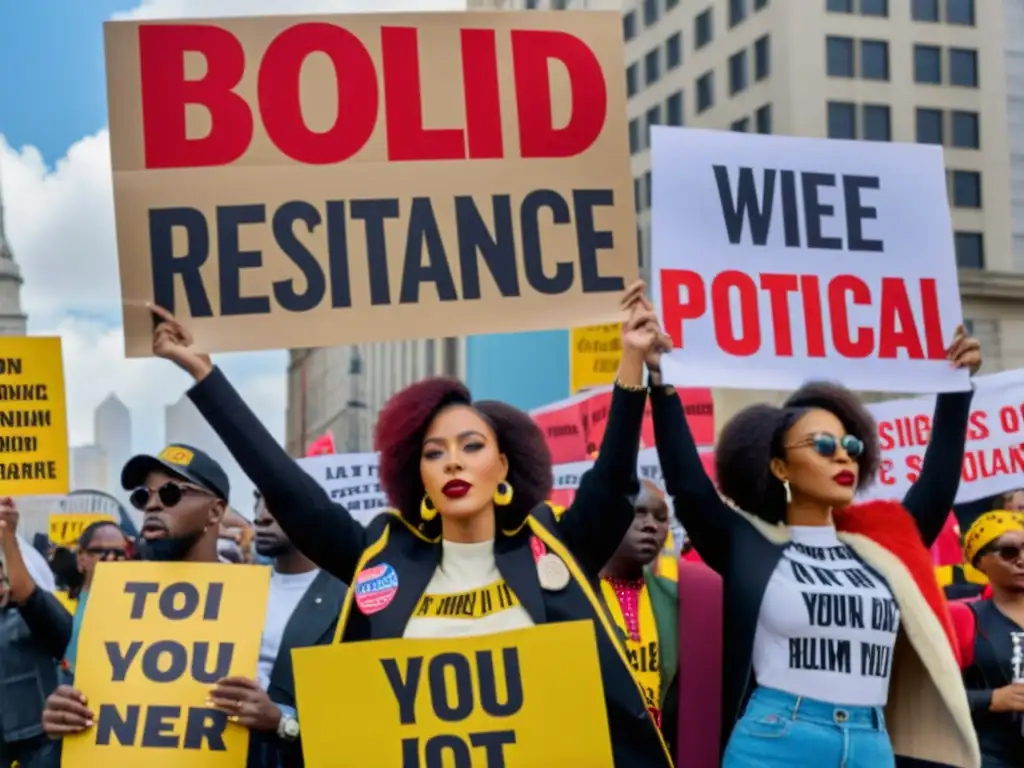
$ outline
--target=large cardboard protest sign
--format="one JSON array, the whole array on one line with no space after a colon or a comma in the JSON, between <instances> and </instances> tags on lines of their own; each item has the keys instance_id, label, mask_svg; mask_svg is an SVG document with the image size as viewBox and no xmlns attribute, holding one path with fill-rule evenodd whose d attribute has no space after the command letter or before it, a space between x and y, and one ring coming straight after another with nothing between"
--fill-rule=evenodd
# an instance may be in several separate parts
<instances>
[{"instance_id":1,"label":"large cardboard protest sign","mask_svg":"<svg viewBox=\"0 0 1024 768\"><path fill-rule=\"evenodd\" d=\"M961 477L956 503L966 503L1024 487L1024 369L975 377L976 389L969 418ZM877 421L882 454L882 460L878 481L863 494L870 498L902 498L920 475L926 450L932 436L935 396L892 400L867 406Z\"/></svg>"},{"instance_id":2,"label":"large cardboard protest sign","mask_svg":"<svg viewBox=\"0 0 1024 768\"><path fill-rule=\"evenodd\" d=\"M199 351L326 346L345 343L568 327L616 320L616 296L638 273L619 13L471 13L277 17L167 22L109 22L105 27L113 175L127 354L151 355L151 318L143 303L152 300L174 312L192 330Z\"/></svg>"},{"instance_id":3,"label":"large cardboard protest sign","mask_svg":"<svg viewBox=\"0 0 1024 768\"><path fill-rule=\"evenodd\" d=\"M611 748L593 622L567 622L478 637L382 640L298 649L293 654L298 707L302 717L304 759L308 768L337 768L341 754L346 765L380 768L431 768L435 766L503 766L510 768L561 766L612 768ZM339 723L345 724L345 737L339 742ZM359 692L355 695L338 695L342 691Z\"/></svg>"},{"instance_id":4,"label":"large cardboard protest sign","mask_svg":"<svg viewBox=\"0 0 1024 768\"><path fill-rule=\"evenodd\" d=\"M930 392L967 389L967 371L952 370L943 355L962 319L941 146L813 139L660 127L653 130L652 256L655 300L665 328L677 348L661 362L666 380L679 385L737 388L789 389L811 378L838 380L855 389L920 393L924 381Z\"/></svg>"},{"instance_id":5,"label":"large cardboard protest sign","mask_svg":"<svg viewBox=\"0 0 1024 768\"><path fill-rule=\"evenodd\" d=\"M206 704L215 682L230 675L255 678L269 589L269 569L259 566L149 562L101 564L96 571L78 645L75 687L85 695L96 718L95 726L76 736L63 739L63 768L139 768L176 768L186 764L194 768L245 768L250 732Z\"/></svg>"},{"instance_id":6,"label":"large cardboard protest sign","mask_svg":"<svg viewBox=\"0 0 1024 768\"><path fill-rule=\"evenodd\" d=\"M607 424L613 390L610 385L591 390L531 411L531 416L543 431L555 465L583 461L593 458L600 446ZM677 391L683 402L684 412L696 443L701 446L714 444L714 404L711 389L689 388ZM641 435L641 447L654 446L654 429L649 401L645 409Z\"/></svg>"},{"instance_id":7,"label":"large cardboard protest sign","mask_svg":"<svg viewBox=\"0 0 1024 768\"><path fill-rule=\"evenodd\" d=\"M1 336L0 341L0 488L4 495L63 495L69 491L69 465L67 423L61 340L55 337L31 337Z\"/></svg>"}]
</instances>

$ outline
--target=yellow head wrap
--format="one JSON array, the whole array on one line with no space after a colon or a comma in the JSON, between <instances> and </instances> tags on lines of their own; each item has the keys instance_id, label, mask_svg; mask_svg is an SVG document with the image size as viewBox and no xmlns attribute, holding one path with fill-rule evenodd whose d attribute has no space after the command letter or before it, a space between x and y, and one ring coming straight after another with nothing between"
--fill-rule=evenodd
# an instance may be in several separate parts
<instances>
[{"instance_id":1,"label":"yellow head wrap","mask_svg":"<svg viewBox=\"0 0 1024 768\"><path fill-rule=\"evenodd\" d=\"M1006 532L1024 530L1024 517L1021 513L1002 510L998 510L985 513L977 518L968 530L964 538L964 552L965 562L973 564L975 558L979 552Z\"/></svg>"}]
</instances>

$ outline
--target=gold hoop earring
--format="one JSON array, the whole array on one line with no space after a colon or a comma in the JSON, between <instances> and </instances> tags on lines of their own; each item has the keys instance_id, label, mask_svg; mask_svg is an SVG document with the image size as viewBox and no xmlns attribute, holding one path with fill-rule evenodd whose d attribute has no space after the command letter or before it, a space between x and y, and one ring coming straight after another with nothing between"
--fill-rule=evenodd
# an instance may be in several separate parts
<instances>
[{"instance_id":1,"label":"gold hoop earring","mask_svg":"<svg viewBox=\"0 0 1024 768\"><path fill-rule=\"evenodd\" d=\"M435 518L437 514L437 510L430 499L428 495L424 495L420 508L421 521L428 522Z\"/></svg>"},{"instance_id":2,"label":"gold hoop earring","mask_svg":"<svg viewBox=\"0 0 1024 768\"><path fill-rule=\"evenodd\" d=\"M503 481L498 483L494 496L494 503L498 506L506 506L510 504L513 498L513 489L510 483Z\"/></svg>"},{"instance_id":3,"label":"gold hoop earring","mask_svg":"<svg viewBox=\"0 0 1024 768\"><path fill-rule=\"evenodd\" d=\"M782 483L785 493L785 498L787 504L792 502L792 495L789 480L783 480Z\"/></svg>"}]
</instances>

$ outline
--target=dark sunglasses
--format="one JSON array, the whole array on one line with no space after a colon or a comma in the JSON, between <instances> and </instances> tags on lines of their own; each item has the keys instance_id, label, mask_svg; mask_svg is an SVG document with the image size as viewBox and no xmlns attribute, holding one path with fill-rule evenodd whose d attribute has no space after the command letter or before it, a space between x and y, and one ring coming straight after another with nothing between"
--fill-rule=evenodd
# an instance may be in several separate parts
<instances>
[{"instance_id":1,"label":"dark sunglasses","mask_svg":"<svg viewBox=\"0 0 1024 768\"><path fill-rule=\"evenodd\" d=\"M990 548L984 554L994 553L1003 561L1011 563L1016 561L1020 558L1022 547L1019 545L1006 544L1001 546Z\"/></svg>"},{"instance_id":2,"label":"dark sunglasses","mask_svg":"<svg viewBox=\"0 0 1024 768\"><path fill-rule=\"evenodd\" d=\"M856 458L862 455L865 447L863 441L856 437L848 434L840 438L830 433L817 433L798 443L787 447L790 448L811 447L820 455L827 458L835 456L840 445L850 458Z\"/></svg>"},{"instance_id":3,"label":"dark sunglasses","mask_svg":"<svg viewBox=\"0 0 1024 768\"><path fill-rule=\"evenodd\" d=\"M117 548L99 548L87 547L85 551L87 554L102 558L112 557L116 559L122 558L126 558L127 554L125 549Z\"/></svg>"},{"instance_id":4,"label":"dark sunglasses","mask_svg":"<svg viewBox=\"0 0 1024 768\"><path fill-rule=\"evenodd\" d=\"M129 498L131 505L144 512L155 492L162 506L169 508L173 507L180 503L186 494L193 493L204 495L213 495L205 489L172 481L168 481L155 490L144 486L134 489Z\"/></svg>"}]
</instances>

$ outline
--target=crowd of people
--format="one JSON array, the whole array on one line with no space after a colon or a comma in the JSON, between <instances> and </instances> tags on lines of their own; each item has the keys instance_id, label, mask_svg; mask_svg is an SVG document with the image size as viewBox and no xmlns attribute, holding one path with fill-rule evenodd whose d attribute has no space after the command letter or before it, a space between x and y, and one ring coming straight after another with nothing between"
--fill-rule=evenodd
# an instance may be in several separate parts
<instances>
[{"instance_id":1,"label":"crowd of people","mask_svg":"<svg viewBox=\"0 0 1024 768\"><path fill-rule=\"evenodd\" d=\"M581 619L594 625L614 765L687 767L692 745L680 736L688 702L703 700L680 670L703 662L681 653L683 634L705 630L680 624L681 583L657 566L674 512L688 535L683 565L714 571L721 582L721 663L705 671L721 691L715 748L725 768L881 768L898 765L1009 768L1024 766L1024 518L1012 508L982 515L963 535L963 563L983 574L988 586L966 600L950 599L937 577L929 550L944 530L957 493L972 392L939 395L921 476L902 500L859 503L855 494L874 480L881 458L876 426L857 396L837 384L810 383L790 395L781 407L752 405L723 426L717 446L717 484L705 472L676 390L661 381L660 358L671 346L640 283L623 296L622 355L601 448L568 509L551 506L551 458L542 433L527 414L500 402L476 401L459 381L435 378L413 384L387 402L375 427L381 482L393 508L363 526L289 457L210 359L194 350L187 328L157 306L152 352L184 369L196 381L188 395L256 486L252 543L272 574L259 662L251 677L222 678L211 693L211 705L250 731L248 768L302 767L302 715L297 708L291 650L310 646L399 638L458 638ZM85 529L76 546L73 577L61 576L74 603L59 600L52 570L18 534L16 501L0 498L0 529L4 566L0 604L0 767L41 768L60 765L62 738L93 727L96 712L75 685L78 639L96 569L132 559L196 563L249 562L247 534L225 535L231 488L224 470L199 447L175 445L155 456L136 456L122 470L122 484L144 519L137 541L130 541L114 522L98 522ZM666 493L636 477L641 421L650 402ZM469 615L432 610L448 596L496 588L510 597ZM982 365L979 344L960 329L947 351L951 365L975 372ZM364 588L385 566L402 588L383 601ZM337 766L345 766L344 738L338 738Z\"/></svg>"}]
</instances>

